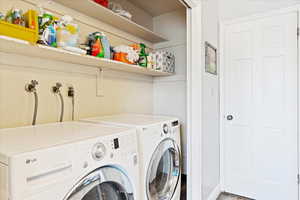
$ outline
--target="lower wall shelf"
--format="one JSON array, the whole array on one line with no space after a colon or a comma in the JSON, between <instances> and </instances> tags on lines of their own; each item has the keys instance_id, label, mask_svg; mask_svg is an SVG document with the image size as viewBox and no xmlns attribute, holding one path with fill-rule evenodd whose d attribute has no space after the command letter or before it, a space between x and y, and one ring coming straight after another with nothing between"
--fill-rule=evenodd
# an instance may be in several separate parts
<instances>
[{"instance_id":1,"label":"lower wall shelf","mask_svg":"<svg viewBox=\"0 0 300 200\"><path fill-rule=\"evenodd\" d=\"M0 52L16 54L45 59L59 61L76 64L87 66L100 68L105 69L109 69L128 72L147 75L150 76L169 76L174 74L169 73L151 70L136 65L132 65L112 60L100 58L95 57L87 55L82 55L56 48L49 47L41 45L35 45L29 44L25 42L20 42L3 38L2 39L0 35Z\"/></svg>"}]
</instances>

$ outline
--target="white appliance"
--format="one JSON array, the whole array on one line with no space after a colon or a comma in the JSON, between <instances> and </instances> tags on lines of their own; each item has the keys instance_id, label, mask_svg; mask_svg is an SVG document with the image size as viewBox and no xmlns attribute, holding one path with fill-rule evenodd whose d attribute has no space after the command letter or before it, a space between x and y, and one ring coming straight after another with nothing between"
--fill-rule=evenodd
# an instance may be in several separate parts
<instances>
[{"instance_id":1,"label":"white appliance","mask_svg":"<svg viewBox=\"0 0 300 200\"><path fill-rule=\"evenodd\" d=\"M139 200L138 196L139 176L138 155L136 131L137 130L123 127L112 127L108 126L76 122L70 122L66 123L52 124L28 127L0 130L0 199L5 200L98 200Z\"/></svg>"},{"instance_id":2,"label":"white appliance","mask_svg":"<svg viewBox=\"0 0 300 200\"><path fill-rule=\"evenodd\" d=\"M84 121L96 123L103 123L131 127L135 127L137 130L139 142L140 166L141 188L140 187L141 195L141 199L148 200L180 200L181 170L181 163L180 130L180 125L178 119L174 118L158 116L127 114L118 115L87 119L83 120Z\"/></svg>"}]
</instances>

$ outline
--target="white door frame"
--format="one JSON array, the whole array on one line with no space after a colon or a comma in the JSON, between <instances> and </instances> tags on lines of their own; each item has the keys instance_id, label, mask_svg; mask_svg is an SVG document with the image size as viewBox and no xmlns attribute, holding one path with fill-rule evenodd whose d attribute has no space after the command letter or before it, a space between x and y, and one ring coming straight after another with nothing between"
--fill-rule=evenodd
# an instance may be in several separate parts
<instances>
[{"instance_id":1,"label":"white door frame","mask_svg":"<svg viewBox=\"0 0 300 200\"><path fill-rule=\"evenodd\" d=\"M201 139L201 132L202 128L201 123L201 115L202 111L201 104L201 92L202 80L201 75L202 59L200 59L201 55L202 47L202 41L201 37L202 33L202 12L201 1L197 0L182 0L190 7L187 10L187 163L187 200L201 200Z\"/></svg>"},{"instance_id":2,"label":"white door frame","mask_svg":"<svg viewBox=\"0 0 300 200\"><path fill-rule=\"evenodd\" d=\"M224 133L224 126L225 118L226 114L224 109L225 107L225 93L224 95L225 90L224 86L225 80L224 81L225 73L224 67L226 62L224 62L225 58L224 52L225 48L225 32L226 26L234 24L241 23L258 19L266 17L270 17L292 12L298 12L298 24L300 21L300 4L294 6L286 8L274 10L274 11L258 14L253 15L232 20L221 21L219 27L220 33L219 37L220 45L220 60L219 58L220 64L220 80L219 84L220 88L220 181L221 191L225 191L224 180L225 179L224 174L224 165L225 161L224 154L224 143L225 143L223 135ZM300 55L298 50L298 76L300 79L299 61ZM298 126L298 149L300 143L299 130ZM298 170L300 165L299 160L300 160L299 156L299 148L298 151ZM298 91L300 86L300 81L298 81ZM298 100L300 100L300 96L298 92ZM300 109L298 105L298 113L300 113ZM298 124L300 124L300 118L297 119L299 120ZM300 43L298 39L298 48ZM299 28L299 23L298 26Z\"/></svg>"}]
</instances>

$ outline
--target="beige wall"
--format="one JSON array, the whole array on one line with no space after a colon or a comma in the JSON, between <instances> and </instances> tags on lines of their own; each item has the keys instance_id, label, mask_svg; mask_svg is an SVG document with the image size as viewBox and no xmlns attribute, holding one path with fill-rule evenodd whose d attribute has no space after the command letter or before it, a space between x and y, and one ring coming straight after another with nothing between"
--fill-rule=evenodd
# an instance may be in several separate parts
<instances>
[{"instance_id":1,"label":"beige wall","mask_svg":"<svg viewBox=\"0 0 300 200\"><path fill-rule=\"evenodd\" d=\"M47 60L43 60L16 55L0 53L0 128L21 126L30 124L32 119L33 107L33 96L24 91L25 84L34 79L39 81L38 89L39 99L38 123L43 123L56 122L59 118L60 107L59 100L51 91L51 87L57 82L63 83L63 93L66 105L65 120L71 120L71 101L67 96L67 87L71 85L75 87L76 97L76 119L101 115L111 114L123 112L148 113L152 113L153 97L153 85L151 77L120 72L108 71L104 71L103 89L104 93L104 97L97 97L96 92L96 79L97 69L85 66ZM55 10L59 13L66 13L75 15L80 27L82 40L89 32L100 30L105 30L110 40L113 45L124 44L129 44L133 41L142 42L141 40L100 22L79 14L71 10L52 3L49 7L51 11ZM0 10L4 11L12 7L21 8L34 8L32 2L37 2L37 0L0 0ZM118 34L125 37L118 37Z\"/></svg>"}]
</instances>

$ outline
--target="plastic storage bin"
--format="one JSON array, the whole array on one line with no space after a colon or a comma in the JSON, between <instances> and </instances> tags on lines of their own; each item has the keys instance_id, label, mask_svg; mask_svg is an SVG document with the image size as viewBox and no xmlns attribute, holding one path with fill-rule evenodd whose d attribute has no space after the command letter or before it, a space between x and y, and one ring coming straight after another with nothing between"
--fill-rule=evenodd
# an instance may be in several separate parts
<instances>
[{"instance_id":1,"label":"plastic storage bin","mask_svg":"<svg viewBox=\"0 0 300 200\"><path fill-rule=\"evenodd\" d=\"M158 72L159 71L170 73L175 73L175 55L170 52L165 51L161 50L159 51L157 51L151 54L153 60L154 60L155 64L155 68Z\"/></svg>"},{"instance_id":2,"label":"plastic storage bin","mask_svg":"<svg viewBox=\"0 0 300 200\"><path fill-rule=\"evenodd\" d=\"M39 37L38 34L38 20L37 16L36 11L32 10L30 10L23 16L25 16L26 24L27 27L25 27L18 25L12 24L2 20L0 20L0 35L2 35L27 41L32 43L36 43L37 42Z\"/></svg>"}]
</instances>

